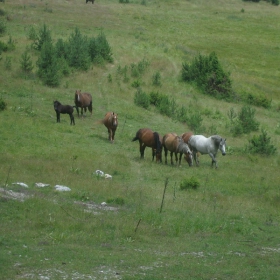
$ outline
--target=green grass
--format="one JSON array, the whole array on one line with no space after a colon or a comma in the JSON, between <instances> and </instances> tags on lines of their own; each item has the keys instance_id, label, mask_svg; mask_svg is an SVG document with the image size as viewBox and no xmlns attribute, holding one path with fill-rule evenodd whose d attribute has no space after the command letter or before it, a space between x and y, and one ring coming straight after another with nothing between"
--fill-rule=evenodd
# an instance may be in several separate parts
<instances>
[{"instance_id":1,"label":"green grass","mask_svg":"<svg viewBox=\"0 0 280 280\"><path fill-rule=\"evenodd\" d=\"M180 72L183 60L189 62L199 53L206 55L215 51L225 71L230 71L235 91L262 94L272 99L272 107L268 109L256 107L256 119L267 132L278 151L280 147L279 118L279 8L263 1L258 4L240 1L200 0L148 1L142 6L140 0L125 4L110 0L98 1L86 5L84 1L31 1L27 3L7 1L0 6L9 17L6 33L0 40L8 43L10 34L15 41L15 50L1 55L0 68L0 96L7 104L7 109L0 112L0 187L5 190L0 192L0 279L40 279L44 277L55 279L279 279L279 212L280 204L279 181L280 154L270 156L245 154L244 149L253 133L235 138L230 133L228 113L232 107L237 113L244 104L219 101L202 94L192 85L180 82ZM156 163L152 161L151 150L147 148L144 160L140 160L139 144L131 141L139 127L149 127L162 135L169 132L180 134L190 130L187 124L180 123L159 114L155 108L144 110L133 103L136 90L130 85L137 79L128 74L128 81L118 74L118 68L136 64L145 59L150 63L140 80L145 93L157 91L175 98L177 104L196 108L202 113L205 136L214 132L227 138L228 152L225 157L218 155L218 169L212 169L209 155L200 155L200 167L191 167L184 161L180 167ZM45 88L35 74L25 78L20 69L20 56L32 42L27 36L30 25L38 30L45 22L55 39L66 39L76 26L87 36L96 36L103 31L113 51L114 63L101 66L93 65L88 72L75 72L63 79L59 88ZM70 126L69 115L61 115L61 123L57 124L53 103L56 98L63 104L74 104L74 94L76 89L93 93L93 115L80 120L75 112L75 126ZM119 122L114 145L108 141L106 128L98 123L108 110L118 112ZM180 190L180 182L193 177L200 183L197 189ZM9 198L8 190L28 196L23 202ZM106 180L95 175L97 168L112 175L113 180ZM55 192L55 184L70 186L71 192ZM161 73L161 87L153 86L154 73ZM5 68L5 56L11 57L11 71ZM49 183L49 188L35 188L35 182ZM161 214L160 210L166 178L168 182ZM11 183L23 182L29 185L28 190ZM31 51L32 61L36 66L37 52ZM107 208L99 205L108 200Z\"/></svg>"}]
</instances>

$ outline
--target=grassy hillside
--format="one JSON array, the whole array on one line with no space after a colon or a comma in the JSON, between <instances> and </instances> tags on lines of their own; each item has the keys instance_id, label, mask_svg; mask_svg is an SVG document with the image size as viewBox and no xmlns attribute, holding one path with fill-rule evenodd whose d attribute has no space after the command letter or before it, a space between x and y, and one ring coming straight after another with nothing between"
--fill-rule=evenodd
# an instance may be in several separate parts
<instances>
[{"instance_id":1,"label":"grassy hillside","mask_svg":"<svg viewBox=\"0 0 280 280\"><path fill-rule=\"evenodd\" d=\"M280 140L279 104L280 66L279 8L264 1L257 3L239 1L173 0L150 1L132 0L127 5L115 0L96 1L94 5L76 0L41 1L37 0L0 2L0 7L5 13L0 19L5 21L7 30L0 40L7 43L11 37L16 49L2 53L0 64L0 96L7 104L7 109L0 112L0 220L0 279L248 279L275 279L279 276L280 230L279 156ZM184 160L181 167L171 166L169 155L167 165L152 162L151 149L146 149L144 160L140 160L139 143L131 141L139 127L149 127L163 135L169 132L180 134L190 130L189 125L162 115L152 106L147 110L133 104L136 90L132 85L136 79L128 72L126 79L118 71L143 60L149 61L149 65L140 79L142 89L148 93L157 91L174 98L177 104L201 112L203 135L219 134L227 139L227 156L218 155L218 169L212 169L209 155L200 155L200 166L189 167ZM61 38L65 41L77 26L85 36L96 36L103 31L112 49L114 62L103 65L92 65L89 71L74 71L55 88L44 86L36 74L37 51L31 49L32 40L27 37L31 27L38 31L44 24L49 28L54 41ZM234 91L241 94L245 92L255 96L262 95L271 100L271 108L254 107L256 120L260 123L259 131L234 137L231 131L228 113L232 107L237 113L245 104L241 102L232 103L214 99L202 93L193 85L181 81L180 74L183 61L190 62L198 54L208 55L215 51L225 71L230 73ZM61 123L57 123L53 103L55 98L64 104L74 105L74 94L77 88L93 95L93 115L87 112L84 119L75 116L76 126L70 126L69 115L61 115ZM266 130L278 152L271 156L248 153L245 148L252 135L259 135L262 128ZM118 113L119 124L113 145L108 140L106 128L99 122L108 110ZM29 47L34 67L32 75L25 77L20 69L22 53ZM182 191L179 187L182 180L194 178L199 182L199 188ZM112 180L106 180L95 175L97 168L113 176ZM161 86L153 86L153 75L159 71L161 77ZM54 189L55 184L71 187L71 192L59 192ZM39 182L46 183L49 187L39 188L34 185ZM25 182L29 188L18 186L14 182ZM160 212L164 190L167 183L162 212ZM107 206L101 206L101 202L107 202Z\"/></svg>"}]
</instances>

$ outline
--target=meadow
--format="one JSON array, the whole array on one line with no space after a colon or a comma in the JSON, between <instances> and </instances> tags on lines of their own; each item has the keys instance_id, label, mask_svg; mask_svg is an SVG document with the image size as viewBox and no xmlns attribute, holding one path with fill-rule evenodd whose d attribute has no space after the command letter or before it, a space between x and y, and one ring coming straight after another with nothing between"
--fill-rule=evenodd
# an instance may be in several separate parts
<instances>
[{"instance_id":1,"label":"meadow","mask_svg":"<svg viewBox=\"0 0 280 280\"><path fill-rule=\"evenodd\" d=\"M128 4L115 0L96 0L94 4L76 0L4 0L0 5L7 30L0 38L3 43L13 39L15 49L1 54L0 67L0 98L6 102L7 108L0 112L0 279L279 279L280 229L279 151L280 145L280 79L280 66L279 7L265 1L256 3L233 0L160 0L130 0ZM148 127L163 135L169 132L180 134L191 130L189 125L159 113L156 107L142 108L134 103L136 81L145 92L159 92L174 98L176 103L200 112L203 119L201 133L207 136L218 134L227 139L227 156L218 155L218 169L212 168L209 155L200 155L200 167L190 166L183 160L181 167L171 166L169 155L167 165L153 162L151 149L147 148L144 159L140 159L139 144L131 141L139 128ZM32 50L28 34L32 28L38 31L45 24L50 30L54 41L60 38L66 39L77 26L84 36L96 36L103 31L112 49L113 63L92 64L88 71L73 70L69 76L64 77L58 87L46 87L36 74L37 51ZM208 56L214 50L225 71L229 71L234 91L241 94L245 92L254 96L263 95L272 102L269 108L254 106L256 120L261 124L258 131L235 136L231 133L229 113L232 108L237 112L245 105L242 101L228 102L205 95L195 85L181 81L182 62L189 62L200 53ZM61 122L57 124L53 103L57 98L62 104L74 105L74 94L77 89L91 93L93 98L93 114L86 113L84 118L79 118L74 112L76 126L71 126L69 115L61 115ZM260 133L261 129L266 130L277 151L274 155L253 154L245 150L250 138ZM106 128L99 122L108 110L118 113L119 122L114 145L109 142ZM146 60L149 65L142 76L136 79L128 72L128 76L119 75L119 70ZM28 46L34 68L28 77L21 70L22 55ZM200 183L197 189L180 190L180 182L193 177ZM96 169L112 175L112 181L95 175ZM59 192L54 189L55 185L69 186L70 192ZM161 85L153 85L153 76L160 72ZM38 182L50 184L44 188L35 187ZM29 188L18 186L14 182L24 182Z\"/></svg>"}]
</instances>

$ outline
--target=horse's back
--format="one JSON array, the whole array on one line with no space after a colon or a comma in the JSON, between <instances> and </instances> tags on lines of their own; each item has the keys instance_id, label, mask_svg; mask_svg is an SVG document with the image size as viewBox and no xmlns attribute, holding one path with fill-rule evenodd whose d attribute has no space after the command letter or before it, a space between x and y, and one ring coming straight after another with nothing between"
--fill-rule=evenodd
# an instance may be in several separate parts
<instances>
[{"instance_id":1,"label":"horse's back","mask_svg":"<svg viewBox=\"0 0 280 280\"><path fill-rule=\"evenodd\" d=\"M191 148L196 150L202 154L206 154L209 153L209 149L211 148L212 142L211 137L208 137L208 138L203 135L192 135L189 140L189 144L191 147Z\"/></svg>"},{"instance_id":2,"label":"horse's back","mask_svg":"<svg viewBox=\"0 0 280 280\"><path fill-rule=\"evenodd\" d=\"M191 137L192 136L194 135L193 132L186 132L182 134L181 137L186 144L188 144L189 140Z\"/></svg>"},{"instance_id":3,"label":"horse's back","mask_svg":"<svg viewBox=\"0 0 280 280\"><path fill-rule=\"evenodd\" d=\"M166 149L167 149L171 151L175 151L177 147L178 137L179 136L175 133L168 133L163 136L162 144L165 148Z\"/></svg>"}]
</instances>

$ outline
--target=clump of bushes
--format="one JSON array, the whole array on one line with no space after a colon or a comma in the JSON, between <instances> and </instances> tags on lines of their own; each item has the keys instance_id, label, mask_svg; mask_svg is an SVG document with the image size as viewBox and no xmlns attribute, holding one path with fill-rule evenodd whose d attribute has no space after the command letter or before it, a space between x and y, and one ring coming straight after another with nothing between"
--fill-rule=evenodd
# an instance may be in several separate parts
<instances>
[{"instance_id":1,"label":"clump of bushes","mask_svg":"<svg viewBox=\"0 0 280 280\"><path fill-rule=\"evenodd\" d=\"M103 32L102 32L96 37L89 38L82 35L79 29L77 28L71 33L69 38L65 41L58 39L56 43L53 43L50 30L47 27L45 23L37 34L33 26L29 31L28 38L33 40L32 47L40 52L37 63L39 76L46 85L55 87L59 85L62 77L69 75L71 69L76 69L86 71L90 68L91 63L103 64L105 61L109 62L113 62L113 60L111 48Z\"/></svg>"},{"instance_id":2,"label":"clump of bushes","mask_svg":"<svg viewBox=\"0 0 280 280\"><path fill-rule=\"evenodd\" d=\"M146 109L148 109L150 104L150 102L149 95L146 93L140 88L139 87L135 93L134 100L134 102L135 104Z\"/></svg>"},{"instance_id":3,"label":"clump of bushes","mask_svg":"<svg viewBox=\"0 0 280 280\"><path fill-rule=\"evenodd\" d=\"M262 154L267 155L271 155L275 154L277 149L276 148L272 143L271 145L271 137L268 137L267 132L263 129L262 128L261 133L259 136L255 135L249 140L249 144L246 148L249 152L254 153Z\"/></svg>"},{"instance_id":4,"label":"clump of bushes","mask_svg":"<svg viewBox=\"0 0 280 280\"><path fill-rule=\"evenodd\" d=\"M232 88L232 84L229 73L225 72L222 67L215 52L212 52L209 56L205 56L200 54L196 57L195 57L191 63L183 62L182 67L181 75L183 81L192 82L196 84L199 89L203 92L216 98L227 100L231 100L235 97Z\"/></svg>"},{"instance_id":5,"label":"clump of bushes","mask_svg":"<svg viewBox=\"0 0 280 280\"><path fill-rule=\"evenodd\" d=\"M278 4L279 6L279 0L264 0L267 2L271 2L272 4L277 6ZM260 0L242 0L245 2L260 2Z\"/></svg>"},{"instance_id":6,"label":"clump of bushes","mask_svg":"<svg viewBox=\"0 0 280 280\"><path fill-rule=\"evenodd\" d=\"M197 189L200 185L200 184L199 180L195 177L191 176L193 177L188 178L184 178L180 183L180 190L195 189Z\"/></svg>"}]
</instances>

